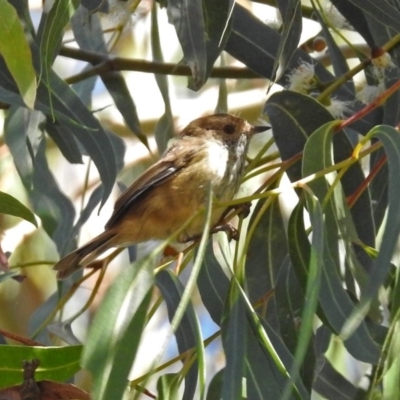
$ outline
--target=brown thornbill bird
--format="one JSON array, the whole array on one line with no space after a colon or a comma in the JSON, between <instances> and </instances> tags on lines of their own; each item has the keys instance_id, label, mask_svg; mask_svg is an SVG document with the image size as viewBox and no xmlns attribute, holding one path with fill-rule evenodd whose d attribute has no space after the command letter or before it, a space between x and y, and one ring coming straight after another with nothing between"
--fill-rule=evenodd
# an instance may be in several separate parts
<instances>
[{"instance_id":1,"label":"brown thornbill bird","mask_svg":"<svg viewBox=\"0 0 400 400\"><path fill-rule=\"evenodd\" d=\"M86 244L61 259L53 268L58 271L57 278L64 279L77 270L86 266L107 250L114 247L125 247L133 244L153 240L162 240L169 237L186 223L200 208L205 206L208 191L210 186L215 199L222 202L231 200L237 192L244 169L249 142L253 134L270 129L265 126L254 126L242 119L228 114L216 114L195 119L182 131L179 137L157 162L141 175L116 201L113 214L105 226L105 231ZM176 239L181 242L185 242L201 234L204 226L204 215L198 215ZM219 221L224 211L223 209L216 209L212 211L211 226L215 226Z\"/></svg>"}]
</instances>

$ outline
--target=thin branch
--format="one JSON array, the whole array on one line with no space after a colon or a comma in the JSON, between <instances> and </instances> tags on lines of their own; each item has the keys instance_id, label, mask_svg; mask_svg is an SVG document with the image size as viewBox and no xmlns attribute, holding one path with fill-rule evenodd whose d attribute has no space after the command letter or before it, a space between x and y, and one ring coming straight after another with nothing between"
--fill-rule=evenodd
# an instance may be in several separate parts
<instances>
[{"instance_id":1,"label":"thin branch","mask_svg":"<svg viewBox=\"0 0 400 400\"><path fill-rule=\"evenodd\" d=\"M77 60L87 62L93 65L93 68L71 77L65 80L70 84L101 74L112 71L133 71L158 74L182 76L192 76L189 66L174 64L118 57L114 57L80 49L62 46L59 55ZM210 76L212 78L245 79L263 78L248 68L238 67L217 67L212 69Z\"/></svg>"}]
</instances>

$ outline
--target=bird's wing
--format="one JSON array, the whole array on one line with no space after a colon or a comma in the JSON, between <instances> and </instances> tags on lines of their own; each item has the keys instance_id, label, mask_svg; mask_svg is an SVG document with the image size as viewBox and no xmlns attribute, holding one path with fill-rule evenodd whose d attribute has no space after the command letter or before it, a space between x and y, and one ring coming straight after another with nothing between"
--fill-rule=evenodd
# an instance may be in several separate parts
<instances>
[{"instance_id":1,"label":"bird's wing","mask_svg":"<svg viewBox=\"0 0 400 400\"><path fill-rule=\"evenodd\" d=\"M165 156L143 173L116 201L113 214L107 223L105 227L108 228L115 224L135 203L140 198L145 195L149 194L152 189L157 186L174 177L178 171L182 169L194 156L196 152L194 151L184 151L183 153L179 145L175 149L171 149Z\"/></svg>"}]
</instances>

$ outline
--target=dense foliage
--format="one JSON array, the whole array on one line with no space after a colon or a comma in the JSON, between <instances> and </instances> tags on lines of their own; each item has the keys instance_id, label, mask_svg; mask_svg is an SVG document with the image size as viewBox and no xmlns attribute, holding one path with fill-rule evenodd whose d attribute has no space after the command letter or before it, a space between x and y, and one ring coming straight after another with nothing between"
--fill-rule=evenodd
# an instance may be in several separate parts
<instances>
[{"instance_id":1,"label":"dense foliage","mask_svg":"<svg viewBox=\"0 0 400 400\"><path fill-rule=\"evenodd\" d=\"M164 0L153 3L147 1L45 0L39 23L34 25L26 0L0 0L0 100L4 115L4 132L0 139L2 164L9 154L24 189L20 199L0 191L0 212L26 219L44 231L39 244L22 242L18 251L26 255L24 264L7 260L1 251L0 290L19 291L18 302L25 302L27 329L2 328L4 343L0 348L0 386L5 394L18 393L22 387L4 388L22 383L24 360L40 359L36 381L49 380L55 385L40 386L43 398L58 390L66 396L72 385L55 386L85 368L91 373L92 385L84 385L94 399L146 398L169 399L306 399L311 398L348 399L398 399L400 296L397 245L400 229L400 115L400 2L396 0L342 0L302 2L298 0L257 1L278 8L281 18L279 27L271 27L251 11L255 3L229 0ZM239 218L240 241L230 243L222 233L210 239L207 234L185 251L176 269L174 259L157 268L165 242L145 255L127 260L97 307L92 305L114 253L100 261L101 271L89 270L55 286L54 274L48 270L52 291L30 305L27 286L34 278L27 265L46 264L47 271L55 259L28 258L32 247L48 248L54 243L60 257L77 247L78 234L98 206L106 203L123 168L124 139L104 125L91 105L96 81L100 80L124 120L125 128L149 148L149 134L142 126L123 71L154 73L166 110L153 129L159 152L165 150L174 125L167 75L188 76L188 88L201 92L206 86L219 85L217 110L227 112L228 92L248 89L250 85L265 88L259 111L272 126L272 136L249 158L246 181L249 191L229 204L254 203L249 218ZM147 61L112 55L124 29L135 33L135 24L124 22L106 33L101 19L119 2L132 14L140 4L148 6L143 16L152 22L148 38L152 59ZM100 179L91 188L82 176L82 208L76 213L76 198L66 195L58 183L58 171L49 160L49 148L56 146L69 163L93 162ZM129 374L155 313L166 304L170 331L154 344L158 354L148 362L147 373L132 378ZM165 64L158 19L165 13L175 30L184 57L179 64ZM63 79L54 64L62 57L86 62L80 72ZM92 293L75 305L73 316L63 311L89 277L97 277ZM90 319L88 334L82 343L76 339L73 324L83 316ZM305 43L300 43L300 35L312 19L320 32ZM204 334L204 307L217 328L212 335ZM0 294L3 327L14 311ZM167 360L164 355L174 336L179 354ZM87 398L84 392L75 388L67 398ZM217 364L223 352L224 362Z\"/></svg>"}]
</instances>

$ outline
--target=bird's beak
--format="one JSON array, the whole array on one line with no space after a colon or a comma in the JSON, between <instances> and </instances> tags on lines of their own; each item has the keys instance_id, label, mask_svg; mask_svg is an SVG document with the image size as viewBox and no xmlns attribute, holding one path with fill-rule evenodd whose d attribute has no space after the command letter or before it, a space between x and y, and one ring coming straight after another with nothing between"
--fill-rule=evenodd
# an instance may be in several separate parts
<instances>
[{"instance_id":1,"label":"bird's beak","mask_svg":"<svg viewBox=\"0 0 400 400\"><path fill-rule=\"evenodd\" d=\"M271 126L252 126L251 131L250 129L251 133L251 134L255 134L263 132L268 130L271 129Z\"/></svg>"}]
</instances>

